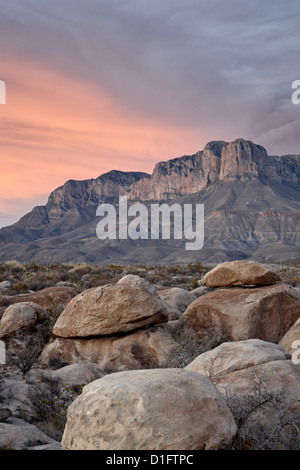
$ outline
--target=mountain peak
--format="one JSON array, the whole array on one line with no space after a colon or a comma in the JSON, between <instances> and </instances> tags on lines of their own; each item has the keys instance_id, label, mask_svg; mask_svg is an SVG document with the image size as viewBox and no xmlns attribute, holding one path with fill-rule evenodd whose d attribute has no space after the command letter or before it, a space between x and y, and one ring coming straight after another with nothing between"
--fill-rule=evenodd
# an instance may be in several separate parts
<instances>
[{"instance_id":1,"label":"mountain peak","mask_svg":"<svg viewBox=\"0 0 300 470\"><path fill-rule=\"evenodd\" d=\"M157 240L150 250L138 247L132 259L131 251L133 246L130 242L121 245L118 241L111 245L97 243L95 234L96 218L96 207L102 203L118 203L119 195L125 195L131 201L143 201L147 205L154 201L176 201L205 204L205 226L206 238L204 247L201 252L201 260L216 260L219 256L234 257L246 257L256 253L259 257L274 256L278 260L278 249L287 256L294 256L299 238L299 203L300 157L291 155L279 157L268 155L265 148L248 140L240 138L231 142L219 141L208 142L203 149L192 155L185 155L156 165L152 175L141 172L127 172L112 170L94 179L80 181L70 180L52 192L46 205L37 207L12 226L0 229L0 259L39 260L52 259L63 261L85 260L91 262L102 260L108 261L132 260L139 261L166 257L166 261L187 260L187 254L180 253L180 247L171 243L164 244Z\"/></svg>"},{"instance_id":2,"label":"mountain peak","mask_svg":"<svg viewBox=\"0 0 300 470\"><path fill-rule=\"evenodd\" d=\"M222 151L220 171L220 180L227 179L234 179L238 178L247 179L254 177L257 178L265 172L268 156L267 152L262 146L254 144L252 141L246 140L240 138L232 142L228 143L226 147L223 147Z\"/></svg>"}]
</instances>

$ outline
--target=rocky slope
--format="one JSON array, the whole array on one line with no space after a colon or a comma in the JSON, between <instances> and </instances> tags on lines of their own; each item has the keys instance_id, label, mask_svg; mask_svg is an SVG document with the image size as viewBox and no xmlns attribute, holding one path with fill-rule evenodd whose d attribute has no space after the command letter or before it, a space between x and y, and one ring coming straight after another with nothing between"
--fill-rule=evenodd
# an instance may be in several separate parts
<instances>
[{"instance_id":1,"label":"rocky slope","mask_svg":"<svg viewBox=\"0 0 300 470\"><path fill-rule=\"evenodd\" d=\"M12 226L0 229L0 260L16 259L20 261L35 260L39 262L71 261L97 263L119 262L133 263L174 262L194 261L196 252L186 252L182 241L149 240L145 241L119 240L100 241L96 236L96 207L103 202L116 203L119 195L125 195L131 200L143 201L146 205L158 201L165 201L194 204L205 204L205 246L196 253L197 259L209 263L250 257L262 261L283 261L299 258L300 210L299 192L300 155L269 156L263 147L242 139L232 142L215 141L207 144L203 150L189 156L185 156L156 164L152 176L145 173L126 173L114 170L95 179L80 181L69 181L52 192L46 205L36 207Z\"/></svg>"}]
</instances>

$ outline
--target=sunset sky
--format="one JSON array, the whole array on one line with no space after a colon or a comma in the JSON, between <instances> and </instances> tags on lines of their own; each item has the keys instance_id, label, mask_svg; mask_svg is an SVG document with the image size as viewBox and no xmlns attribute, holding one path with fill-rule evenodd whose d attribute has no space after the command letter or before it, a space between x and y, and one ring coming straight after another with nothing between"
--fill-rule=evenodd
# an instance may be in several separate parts
<instances>
[{"instance_id":1,"label":"sunset sky","mask_svg":"<svg viewBox=\"0 0 300 470\"><path fill-rule=\"evenodd\" d=\"M83 179L94 178L112 169L151 172L157 162L199 151L210 140L230 141L242 137L265 146L269 154L300 154L300 107L291 103L291 83L300 78L300 36L299 31L300 1L294 0L97 0L0 0L0 79L6 83L6 104L0 107L0 227L13 222L37 205L46 203L49 193L69 179Z\"/></svg>"}]
</instances>

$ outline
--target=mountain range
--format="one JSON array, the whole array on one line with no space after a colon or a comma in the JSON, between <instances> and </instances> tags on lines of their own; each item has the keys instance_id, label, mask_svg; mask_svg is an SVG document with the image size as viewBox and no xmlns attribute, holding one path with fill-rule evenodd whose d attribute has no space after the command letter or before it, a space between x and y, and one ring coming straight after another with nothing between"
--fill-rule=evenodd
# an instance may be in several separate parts
<instances>
[{"instance_id":1,"label":"mountain range","mask_svg":"<svg viewBox=\"0 0 300 470\"><path fill-rule=\"evenodd\" d=\"M248 140L238 139L232 142L217 141L209 142L200 152L157 163L151 175L143 172L125 172L114 170L93 179L80 181L70 180L50 194L46 205L36 207L13 225L0 229L0 262L15 259L21 262L35 261L43 264L59 262L102 264L114 263L129 264L185 263L197 261L209 264L237 259L251 259L267 262L300 261L300 199L299 195L300 171L300 155L269 156L265 148ZM100 203L117 204L120 195L127 195L128 201L141 202L147 206L154 203L204 204L205 222L204 227L205 239L203 249L196 251L185 251L183 240L99 240L96 235L96 225L99 220L96 216L96 209Z\"/></svg>"}]
</instances>

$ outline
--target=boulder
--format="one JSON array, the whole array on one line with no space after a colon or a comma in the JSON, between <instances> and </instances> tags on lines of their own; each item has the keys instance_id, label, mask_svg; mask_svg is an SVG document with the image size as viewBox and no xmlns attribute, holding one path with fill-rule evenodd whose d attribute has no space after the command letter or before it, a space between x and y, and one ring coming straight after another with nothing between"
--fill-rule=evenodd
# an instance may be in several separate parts
<instances>
[{"instance_id":1,"label":"boulder","mask_svg":"<svg viewBox=\"0 0 300 470\"><path fill-rule=\"evenodd\" d=\"M200 373L210 378L216 379L234 371L241 370L261 364L277 360L283 360L290 359L290 354L278 345L257 339L244 340L246 341L228 342L224 343L210 351L205 352L192 361L185 369Z\"/></svg>"},{"instance_id":2,"label":"boulder","mask_svg":"<svg viewBox=\"0 0 300 470\"><path fill-rule=\"evenodd\" d=\"M24 420L17 418L9 418L4 423L0 422L0 449L13 450L25 450L34 448L41 445L51 446L51 449L60 450L60 443L47 436L35 426L24 421Z\"/></svg>"},{"instance_id":3,"label":"boulder","mask_svg":"<svg viewBox=\"0 0 300 470\"><path fill-rule=\"evenodd\" d=\"M37 304L35 304L32 302L23 302L13 305L9 306L5 311L0 321L0 338L6 337L24 329L28 329L38 323L48 319L49 317L48 312Z\"/></svg>"},{"instance_id":4,"label":"boulder","mask_svg":"<svg viewBox=\"0 0 300 470\"><path fill-rule=\"evenodd\" d=\"M6 307L0 307L0 321L6 309Z\"/></svg>"},{"instance_id":5,"label":"boulder","mask_svg":"<svg viewBox=\"0 0 300 470\"><path fill-rule=\"evenodd\" d=\"M52 329L55 322L55 316L34 302L24 302L11 305L6 309L0 321L0 336L5 342L7 347L20 348L29 347L33 347L37 352L42 350L52 334Z\"/></svg>"},{"instance_id":6,"label":"boulder","mask_svg":"<svg viewBox=\"0 0 300 470\"><path fill-rule=\"evenodd\" d=\"M169 357L175 354L177 344L168 331L161 327L150 327L120 336L110 336L85 339L75 338L57 338L52 342L46 345L41 355L41 360L48 364L51 358L56 358L68 364L84 361L97 365L98 368L107 372L121 371L135 369L162 367L167 362Z\"/></svg>"},{"instance_id":7,"label":"boulder","mask_svg":"<svg viewBox=\"0 0 300 470\"><path fill-rule=\"evenodd\" d=\"M81 362L68 365L56 370L51 372L52 376L60 380L60 383L65 386L77 386L89 383L106 375L103 371L101 371L96 367L88 363Z\"/></svg>"},{"instance_id":8,"label":"boulder","mask_svg":"<svg viewBox=\"0 0 300 470\"><path fill-rule=\"evenodd\" d=\"M37 354L40 353L48 342L52 334L52 329L55 322L55 318L53 314L49 312L39 305L32 302L21 302L21 303L10 305L5 311L0 321L0 339L1 337L9 350L10 347L11 351L29 348Z\"/></svg>"},{"instance_id":9,"label":"boulder","mask_svg":"<svg viewBox=\"0 0 300 470\"><path fill-rule=\"evenodd\" d=\"M62 286L56 286L52 287L49 287L33 293L16 295L10 297L6 300L11 304L22 302L33 302L37 304L50 311L59 309L63 308L68 304L70 300L78 294L76 290L70 287Z\"/></svg>"},{"instance_id":10,"label":"boulder","mask_svg":"<svg viewBox=\"0 0 300 470\"><path fill-rule=\"evenodd\" d=\"M1 393L2 402L3 406L9 408L14 416L15 417L28 417L29 419L32 414L32 410L28 403L27 394L29 389L29 385L23 380L16 379L12 378L13 379L5 379L3 389Z\"/></svg>"},{"instance_id":11,"label":"boulder","mask_svg":"<svg viewBox=\"0 0 300 470\"><path fill-rule=\"evenodd\" d=\"M300 298L293 287L285 284L276 284L278 285L252 288L217 289L198 298L189 306L184 314L180 317L179 322L183 323L197 333L199 339L207 339L217 334L221 342L230 341L241 341L254 338L261 339L273 343L277 343L293 324L299 316L300 306Z\"/></svg>"},{"instance_id":12,"label":"boulder","mask_svg":"<svg viewBox=\"0 0 300 470\"><path fill-rule=\"evenodd\" d=\"M0 406L0 422L2 422L6 420L12 416L12 413L10 409L8 408L4 408Z\"/></svg>"},{"instance_id":13,"label":"boulder","mask_svg":"<svg viewBox=\"0 0 300 470\"><path fill-rule=\"evenodd\" d=\"M212 289L206 286L200 286L195 289L193 289L190 293L196 297L199 297L211 291Z\"/></svg>"},{"instance_id":14,"label":"boulder","mask_svg":"<svg viewBox=\"0 0 300 470\"><path fill-rule=\"evenodd\" d=\"M120 372L109 375L86 386L68 409L67 421L62 440L62 448L69 450L183 450L221 449L229 446L236 431L234 420L224 400L210 380L199 374L179 369L158 369L150 370Z\"/></svg>"},{"instance_id":15,"label":"boulder","mask_svg":"<svg viewBox=\"0 0 300 470\"><path fill-rule=\"evenodd\" d=\"M112 335L116 333L132 331L148 325L162 323L168 321L168 314L165 306L153 288L143 279L138 276L131 275L127 275L115 284L98 287L86 290L72 299L58 319L52 332L57 336L68 338L71 337L82 337Z\"/></svg>"},{"instance_id":16,"label":"boulder","mask_svg":"<svg viewBox=\"0 0 300 470\"><path fill-rule=\"evenodd\" d=\"M11 282L9 281L3 281L1 282L0 283L0 291L5 291L9 289L10 289L11 285Z\"/></svg>"},{"instance_id":17,"label":"boulder","mask_svg":"<svg viewBox=\"0 0 300 470\"><path fill-rule=\"evenodd\" d=\"M201 280L204 285L211 288L222 287L247 285L262 286L276 284L280 279L279 275L275 272L273 268L267 265L252 261L244 261L238 260L236 261L220 263L205 275Z\"/></svg>"},{"instance_id":18,"label":"boulder","mask_svg":"<svg viewBox=\"0 0 300 470\"><path fill-rule=\"evenodd\" d=\"M296 321L280 340L279 345L285 349L291 354L292 354L296 351L295 350L300 348L300 316ZM298 360L300 358L300 354L299 353L299 357Z\"/></svg>"},{"instance_id":19,"label":"boulder","mask_svg":"<svg viewBox=\"0 0 300 470\"><path fill-rule=\"evenodd\" d=\"M175 309L179 310L180 312L184 312L190 303L191 304L197 297L186 290L182 288L175 287L173 288L165 289L157 291L158 295L162 299L170 306Z\"/></svg>"},{"instance_id":20,"label":"boulder","mask_svg":"<svg viewBox=\"0 0 300 470\"><path fill-rule=\"evenodd\" d=\"M218 378L212 379L219 391L224 397L234 416L239 425L239 432L237 433L234 448L239 449L249 449L276 450L299 449L300 400L300 368L290 360L276 360L226 374Z\"/></svg>"}]
</instances>

